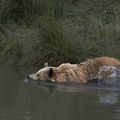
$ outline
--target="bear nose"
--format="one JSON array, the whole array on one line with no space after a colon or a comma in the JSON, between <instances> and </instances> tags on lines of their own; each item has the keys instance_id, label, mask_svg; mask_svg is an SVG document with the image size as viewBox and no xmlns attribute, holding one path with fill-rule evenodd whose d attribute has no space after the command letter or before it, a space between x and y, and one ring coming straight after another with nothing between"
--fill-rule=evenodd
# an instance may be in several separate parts
<instances>
[{"instance_id":1,"label":"bear nose","mask_svg":"<svg viewBox=\"0 0 120 120\"><path fill-rule=\"evenodd\" d=\"M27 79L30 79L29 75L27 75Z\"/></svg>"}]
</instances>

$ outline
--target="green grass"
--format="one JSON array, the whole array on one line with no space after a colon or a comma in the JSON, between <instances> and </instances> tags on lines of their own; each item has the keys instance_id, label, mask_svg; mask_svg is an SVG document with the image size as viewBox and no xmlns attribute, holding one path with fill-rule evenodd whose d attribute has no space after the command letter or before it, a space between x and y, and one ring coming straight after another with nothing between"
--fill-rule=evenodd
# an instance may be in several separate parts
<instances>
[{"instance_id":1,"label":"green grass","mask_svg":"<svg viewBox=\"0 0 120 120\"><path fill-rule=\"evenodd\" d=\"M119 0L90 0L92 1L87 0L81 1L83 0L70 0L66 1L62 0L55 0L51 1L47 0L18 0L20 1L12 0L0 0L0 54L4 61L10 61L14 62L18 61L18 64L26 65L31 65L37 67L41 67L46 61L51 65L58 65L64 62L77 63L89 58L100 56L110 56L120 58L120 8Z\"/></svg>"}]
</instances>

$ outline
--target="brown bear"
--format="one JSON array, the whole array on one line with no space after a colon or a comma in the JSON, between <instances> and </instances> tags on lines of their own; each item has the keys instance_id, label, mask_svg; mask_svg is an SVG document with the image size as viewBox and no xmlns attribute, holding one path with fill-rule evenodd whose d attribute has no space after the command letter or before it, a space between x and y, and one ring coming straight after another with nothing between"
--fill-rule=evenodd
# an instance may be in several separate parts
<instances>
[{"instance_id":1,"label":"brown bear","mask_svg":"<svg viewBox=\"0 0 120 120\"><path fill-rule=\"evenodd\" d=\"M83 83L87 83L87 82L96 78L98 78L100 67L107 66L111 66L118 67L119 69L120 65L120 60L114 58L108 57L99 57L92 59L88 59L88 60L83 62L79 64L74 64L66 63L59 65L61 66L55 67L48 66L47 62L45 66L45 67L39 70L37 73L29 75L28 77L33 80L46 80L54 82L66 82Z\"/></svg>"}]
</instances>

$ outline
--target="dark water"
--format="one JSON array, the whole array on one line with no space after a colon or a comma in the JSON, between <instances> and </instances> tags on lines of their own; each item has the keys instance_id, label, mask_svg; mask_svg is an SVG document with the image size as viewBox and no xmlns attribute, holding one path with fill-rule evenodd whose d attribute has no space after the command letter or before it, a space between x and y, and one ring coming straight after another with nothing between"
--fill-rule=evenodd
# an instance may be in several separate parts
<instances>
[{"instance_id":1,"label":"dark water","mask_svg":"<svg viewBox=\"0 0 120 120\"><path fill-rule=\"evenodd\" d=\"M108 86L100 87L102 86L90 85L72 85L68 84L68 85L65 84L63 85L47 83L31 82L24 82L25 75L30 71L32 72L32 70L27 71L24 69L7 66L5 67L1 66L0 69L0 120L120 120L120 88L117 84L117 87Z\"/></svg>"}]
</instances>

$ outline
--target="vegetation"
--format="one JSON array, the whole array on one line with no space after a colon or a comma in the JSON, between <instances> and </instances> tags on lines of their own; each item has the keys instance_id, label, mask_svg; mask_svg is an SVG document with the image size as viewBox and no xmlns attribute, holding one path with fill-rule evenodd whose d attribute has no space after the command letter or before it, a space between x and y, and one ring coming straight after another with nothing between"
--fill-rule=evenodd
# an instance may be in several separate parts
<instances>
[{"instance_id":1,"label":"vegetation","mask_svg":"<svg viewBox=\"0 0 120 120\"><path fill-rule=\"evenodd\" d=\"M41 66L46 62L52 65L58 65L64 62L77 63L85 59L94 57L99 56L110 56L120 58L120 8L120 0L59 0L51 0L53 1L47 0L0 0L0 53L2 60L9 62L16 62L23 65L31 65L37 67Z\"/></svg>"}]
</instances>

